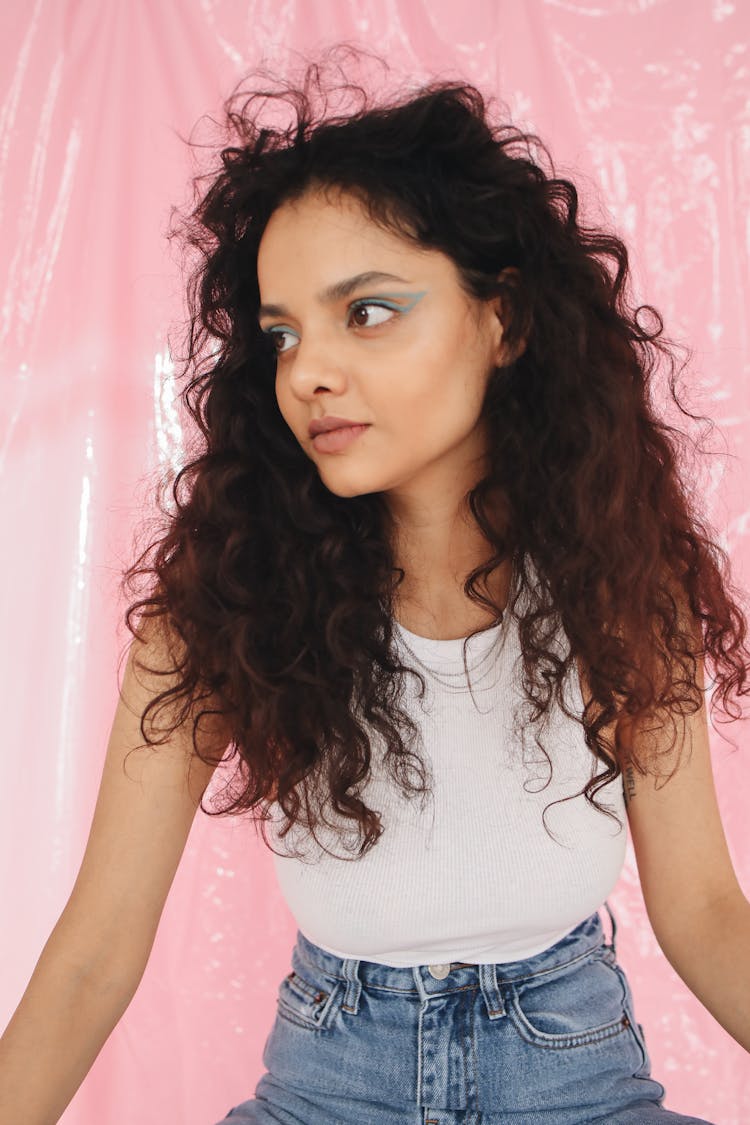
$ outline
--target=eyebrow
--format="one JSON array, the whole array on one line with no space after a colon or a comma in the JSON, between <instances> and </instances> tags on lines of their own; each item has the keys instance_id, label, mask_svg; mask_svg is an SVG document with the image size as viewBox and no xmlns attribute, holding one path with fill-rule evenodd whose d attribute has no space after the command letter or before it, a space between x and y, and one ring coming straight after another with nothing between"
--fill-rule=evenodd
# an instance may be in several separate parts
<instances>
[{"instance_id":1,"label":"eyebrow","mask_svg":"<svg viewBox=\"0 0 750 1125\"><path fill-rule=\"evenodd\" d=\"M377 271L367 271L333 284L317 294L317 300L322 303L330 304L344 299L359 288L365 285L385 281L396 281L410 284L407 280L392 274ZM288 311L285 306L276 304L260 304L258 312L258 320L264 316L275 316L279 317L289 315Z\"/></svg>"}]
</instances>

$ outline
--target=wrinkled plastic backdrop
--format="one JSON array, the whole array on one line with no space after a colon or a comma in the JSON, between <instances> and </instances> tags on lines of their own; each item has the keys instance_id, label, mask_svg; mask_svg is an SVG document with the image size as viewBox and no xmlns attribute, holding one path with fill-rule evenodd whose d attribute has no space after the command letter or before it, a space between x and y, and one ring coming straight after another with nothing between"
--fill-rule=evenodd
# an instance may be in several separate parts
<instances>
[{"instance_id":1,"label":"wrinkled plastic backdrop","mask_svg":"<svg viewBox=\"0 0 750 1125\"><path fill-rule=\"evenodd\" d=\"M591 211L614 222L632 249L637 296L662 310L669 333L693 345L691 401L719 424L719 450L701 487L741 585L748 586L748 311L750 307L750 10L727 0L610 0L597 5L573 0L288 0L40 0L3 6L0 16L0 448L3 544L0 864L2 869L0 1021L9 1017L72 887L86 841L117 692L117 663L127 639L115 587L139 520L150 503L152 472L180 460L183 444L166 335L182 314L180 272L165 238L171 205L185 203L194 166L182 141L203 114L216 115L237 79L262 60L284 72L292 49L309 52L343 38L381 52L400 75L465 77L503 98L519 124L534 127L549 143L560 171L574 176ZM62 1120L67 1124L208 1125L253 1092L296 927L274 883L272 859L247 822L197 816L139 992ZM618 943L668 1107L729 1125L750 1121L749 1059L691 995L658 949L645 914L631 849L612 903L620 921ZM732 856L744 888L750 892L748 757L711 732L716 780ZM736 724L731 736L747 749L747 724Z\"/></svg>"}]
</instances>

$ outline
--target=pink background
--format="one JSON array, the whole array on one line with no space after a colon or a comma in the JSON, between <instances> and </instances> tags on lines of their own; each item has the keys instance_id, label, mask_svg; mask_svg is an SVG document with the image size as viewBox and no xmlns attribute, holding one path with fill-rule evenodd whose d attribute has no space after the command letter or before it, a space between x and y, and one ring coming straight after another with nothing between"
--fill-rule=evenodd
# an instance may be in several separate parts
<instances>
[{"instance_id":1,"label":"pink background","mask_svg":"<svg viewBox=\"0 0 750 1125\"><path fill-rule=\"evenodd\" d=\"M127 638L115 589L138 520L151 500L151 471L180 459L183 444L166 339L181 310L179 267L164 238L171 205L185 201L192 167L182 141L203 113L216 115L238 77L261 60L284 71L290 48L309 52L343 38L382 52L400 75L465 77L505 99L519 124L536 128L550 145L560 171L574 176L596 216L613 221L632 249L637 297L657 304L671 333L694 347L689 401L718 423L714 456L701 487L721 543L730 553L738 583L748 588L748 390L750 282L750 8L727 0L462 0L38 0L1 6L0 21L0 342L2 379L0 443L4 578L1 596L3 749L0 758L0 850L3 934L0 1024L9 1018L73 884L85 845L117 692L117 662ZM64 1124L208 1125L252 1093L296 928L275 884L271 859L247 822L197 816L140 991L63 1118ZM648 926L631 849L612 903L620 924L618 944L668 1107L728 1125L750 1121L750 1064L745 1053L695 1000L662 955ZM719 800L738 877L750 892L749 770L746 757L713 731L712 749ZM742 751L746 723L729 732Z\"/></svg>"}]
</instances>

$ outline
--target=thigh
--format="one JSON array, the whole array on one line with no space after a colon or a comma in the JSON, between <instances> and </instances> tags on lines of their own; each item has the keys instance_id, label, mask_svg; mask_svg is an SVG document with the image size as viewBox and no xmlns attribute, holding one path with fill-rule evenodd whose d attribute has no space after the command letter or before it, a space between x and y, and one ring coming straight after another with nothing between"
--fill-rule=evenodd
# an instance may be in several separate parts
<instances>
[{"instance_id":1,"label":"thigh","mask_svg":"<svg viewBox=\"0 0 750 1125\"><path fill-rule=\"evenodd\" d=\"M628 1125L712 1125L704 1119L674 1113L664 1107L665 1087L651 1075L651 1062L642 1025L638 1022L628 978L618 962L613 947L603 943L587 955L548 975L544 972L512 982L505 993L507 1021L503 1026L499 1078L494 1088L487 1091L496 1108L503 1107L503 1088L509 1069L515 1075L514 1104L505 1103L505 1120L518 1125Z\"/></svg>"},{"instance_id":2,"label":"thigh","mask_svg":"<svg viewBox=\"0 0 750 1125\"><path fill-rule=\"evenodd\" d=\"M278 985L276 1018L262 1052L265 1072L257 1083L254 1097L234 1107L222 1121L227 1125L279 1123L296 1125L423 1125L424 1115L415 1095L417 1061L414 1047L419 1019L419 1003L400 995L398 989L362 989L355 1012L347 1006L345 980L299 958L295 950L292 970Z\"/></svg>"},{"instance_id":3,"label":"thigh","mask_svg":"<svg viewBox=\"0 0 750 1125\"><path fill-rule=\"evenodd\" d=\"M449 1125L448 1118L438 1118L437 1113L431 1114L416 1106L401 1110L377 1103L377 1093L374 1089L367 1101L342 1097L329 1092L324 1094L314 1091L300 1089L278 1081L266 1072L259 1080L254 1097L236 1106L216 1125L341 1125L423 1125L425 1118L433 1118L442 1125ZM485 1119L477 1117L477 1125ZM460 1115L460 1121L465 1121L464 1115Z\"/></svg>"},{"instance_id":4,"label":"thigh","mask_svg":"<svg viewBox=\"0 0 750 1125\"><path fill-rule=\"evenodd\" d=\"M438 994L420 998L409 970L400 970L374 984L364 984L355 1007L346 999L347 986L336 965L330 973L293 955L293 969L279 985L276 1017L262 1054L266 1072L259 1081L253 1098L234 1107L223 1120L228 1125L269 1125L424 1125L588 1125L711 1125L701 1119L674 1114L663 1107L664 1087L652 1078L643 1028L637 1023L628 981L610 946L603 945L550 972L542 957L534 961L529 972L512 980L511 965L496 966L503 1008L499 1011L486 1001L475 966L452 971Z\"/></svg>"},{"instance_id":5,"label":"thigh","mask_svg":"<svg viewBox=\"0 0 750 1125\"><path fill-rule=\"evenodd\" d=\"M705 1119L687 1115L678 1114L652 1102L642 1102L628 1107L613 1116L607 1115L585 1125L715 1125Z\"/></svg>"}]
</instances>

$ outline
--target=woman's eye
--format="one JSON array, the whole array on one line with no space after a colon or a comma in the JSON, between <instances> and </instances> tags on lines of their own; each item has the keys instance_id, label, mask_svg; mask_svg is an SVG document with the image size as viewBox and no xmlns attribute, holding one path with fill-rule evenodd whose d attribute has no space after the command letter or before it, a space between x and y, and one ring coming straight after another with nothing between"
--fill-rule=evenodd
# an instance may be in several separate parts
<instances>
[{"instance_id":1,"label":"woman's eye","mask_svg":"<svg viewBox=\"0 0 750 1125\"><path fill-rule=\"evenodd\" d=\"M351 307L350 316L357 327L372 327L386 322L399 312L395 307L369 301L364 301ZM374 318L371 312L375 313Z\"/></svg>"},{"instance_id":2,"label":"woman's eye","mask_svg":"<svg viewBox=\"0 0 750 1125\"><path fill-rule=\"evenodd\" d=\"M283 329L272 330L267 333L271 338L272 344L276 354L281 354L289 349L285 346L281 346L280 342L285 337L293 338L293 334Z\"/></svg>"}]
</instances>

